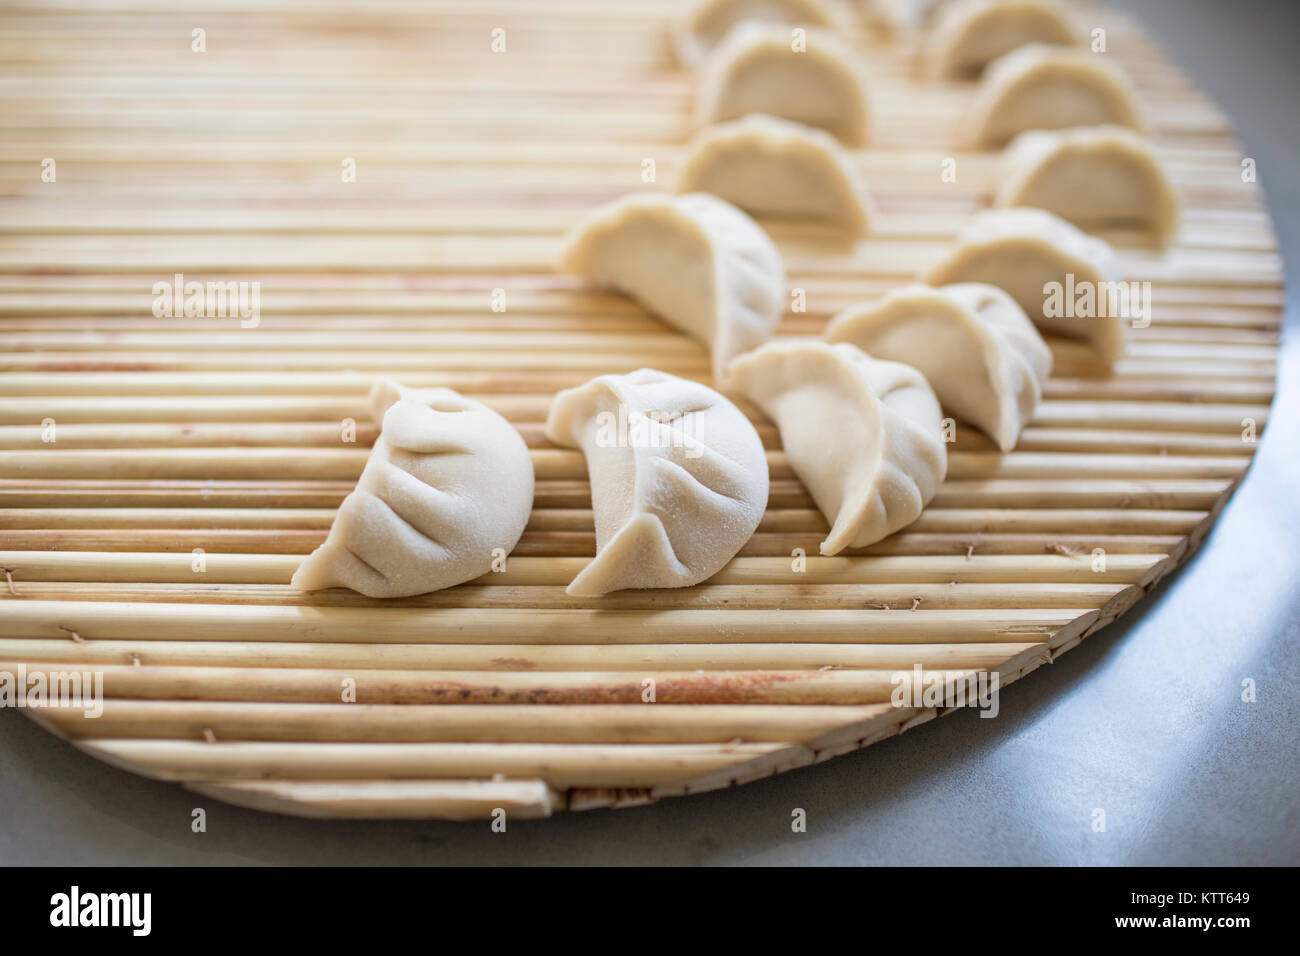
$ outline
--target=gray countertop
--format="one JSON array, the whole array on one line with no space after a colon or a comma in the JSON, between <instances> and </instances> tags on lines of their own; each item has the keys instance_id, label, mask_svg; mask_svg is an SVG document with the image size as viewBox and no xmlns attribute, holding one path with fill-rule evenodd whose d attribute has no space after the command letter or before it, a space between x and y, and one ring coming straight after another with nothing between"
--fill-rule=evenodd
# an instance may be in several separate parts
<instances>
[{"instance_id":1,"label":"gray countertop","mask_svg":"<svg viewBox=\"0 0 1300 956\"><path fill-rule=\"evenodd\" d=\"M1197 556L1118 622L1005 691L995 721L967 710L851 755L754 784L635 809L561 815L546 821L512 821L506 834L492 834L485 823L307 821L241 810L111 768L60 742L14 711L0 711L0 864L550 864L583 863L934 864L1300 864L1300 775L1298 769L1300 649L1300 353L1294 340L1300 318L1293 286L1275 410L1251 471ZM1291 276L1300 255L1300 74L1293 42L1300 26L1300 4L1244 0L1126 0L1151 33L1235 120L1247 154L1255 158ZM192 834L189 814L198 805L207 809L208 832ZM807 833L790 833L791 810L807 810ZM1256 681L1257 702L1240 700L1245 678ZM1105 833L1090 826L1097 807L1107 815Z\"/></svg>"}]
</instances>

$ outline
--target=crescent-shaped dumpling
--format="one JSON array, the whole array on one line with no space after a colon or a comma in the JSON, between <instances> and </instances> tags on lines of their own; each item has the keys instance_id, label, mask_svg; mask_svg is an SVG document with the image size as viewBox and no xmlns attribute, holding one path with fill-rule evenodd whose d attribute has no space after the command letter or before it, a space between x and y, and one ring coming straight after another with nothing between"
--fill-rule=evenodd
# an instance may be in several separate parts
<instances>
[{"instance_id":1,"label":"crescent-shaped dumpling","mask_svg":"<svg viewBox=\"0 0 1300 956\"><path fill-rule=\"evenodd\" d=\"M1093 126L1054 131L1036 131L1019 134L1004 154L1003 178L994 200L997 207L1030 206L1045 209L1082 227L1137 226L1163 239L1178 231L1178 197L1148 141L1132 130L1116 126Z\"/></svg>"},{"instance_id":2,"label":"crescent-shaped dumpling","mask_svg":"<svg viewBox=\"0 0 1300 956\"><path fill-rule=\"evenodd\" d=\"M831 28L837 25L834 11L822 0L699 0L677 26L675 38L679 59L688 66L697 64L715 47L732 27L745 19L790 26Z\"/></svg>"},{"instance_id":3,"label":"crescent-shaped dumpling","mask_svg":"<svg viewBox=\"0 0 1300 956\"><path fill-rule=\"evenodd\" d=\"M514 549L528 521L533 501L534 473L528 449L516 429L498 413L447 388L408 389L391 381L374 385L369 400L374 419L382 427L354 491L341 503L325 542L305 559L292 578L292 587L306 591L342 586L375 598L407 597L449 587L489 573L496 558Z\"/></svg>"},{"instance_id":4,"label":"crescent-shaped dumpling","mask_svg":"<svg viewBox=\"0 0 1300 956\"><path fill-rule=\"evenodd\" d=\"M961 78L976 75L989 63L1002 55L1028 43L1071 45L1078 41L1076 31L1060 6L1049 0L957 0L943 9L923 51L925 67L931 75L942 78Z\"/></svg>"},{"instance_id":5,"label":"crescent-shaped dumpling","mask_svg":"<svg viewBox=\"0 0 1300 956\"><path fill-rule=\"evenodd\" d=\"M780 253L765 232L747 214L715 196L699 193L683 195L633 194L597 208L572 228L560 256L563 270L598 285L612 287L636 299L649 310L710 346L715 370L721 370L732 357L769 339L783 314L786 279Z\"/></svg>"},{"instance_id":6,"label":"crescent-shaped dumpling","mask_svg":"<svg viewBox=\"0 0 1300 956\"><path fill-rule=\"evenodd\" d=\"M1111 364L1124 353L1124 333L1119 312L1113 309L1098 310L1096 317L1058 316L1046 308L1049 298L1047 287L1052 283L1082 289L1090 285L1095 293L1110 288L1119 278L1116 256L1107 242L1087 235L1069 223L1041 209L1017 208L986 211L977 215L961 233L951 254L924 274L923 281L935 286L963 283L988 283L1006 291L1038 327L1046 332L1087 341L1103 360Z\"/></svg>"},{"instance_id":7,"label":"crescent-shaped dumpling","mask_svg":"<svg viewBox=\"0 0 1300 956\"><path fill-rule=\"evenodd\" d=\"M556 395L547 421L547 436L558 445L581 448L588 462L596 536L597 555L568 586L568 594L593 597L619 589L684 587L700 582L718 572L750 539L765 510L768 496L768 468L762 443L754 427L731 401L704 385L646 368L626 375L606 375Z\"/></svg>"},{"instance_id":8,"label":"crescent-shaped dumpling","mask_svg":"<svg viewBox=\"0 0 1300 956\"><path fill-rule=\"evenodd\" d=\"M677 187L678 191L713 193L754 215L777 218L808 219L835 224L855 236L866 233L871 215L867 189L843 148L828 133L795 122L755 113L742 119L707 128L691 144Z\"/></svg>"},{"instance_id":9,"label":"crescent-shaped dumpling","mask_svg":"<svg viewBox=\"0 0 1300 956\"><path fill-rule=\"evenodd\" d=\"M988 434L1004 452L1012 449L1041 398L1043 383L1050 371L1053 355L1036 328L1007 292L987 284L969 283L934 288L916 283L893 291L877 303L849 307L833 317L824 334L829 341L850 343L876 358L905 363L919 370L930 383L943 408Z\"/></svg>"},{"instance_id":10,"label":"crescent-shaped dumpling","mask_svg":"<svg viewBox=\"0 0 1300 956\"><path fill-rule=\"evenodd\" d=\"M946 0L866 0L864 12L868 23L884 30L891 35L904 34L922 28L935 14Z\"/></svg>"},{"instance_id":11,"label":"crescent-shaped dumpling","mask_svg":"<svg viewBox=\"0 0 1300 956\"><path fill-rule=\"evenodd\" d=\"M747 396L777 424L790 464L832 527L820 549L822 554L835 555L847 547L866 547L914 521L935 494L946 473L947 455L942 436L942 413L937 399L921 372L903 364L870 358L852 345L788 339L770 343L735 360L729 370L729 387Z\"/></svg>"},{"instance_id":12,"label":"crescent-shaped dumpling","mask_svg":"<svg viewBox=\"0 0 1300 956\"><path fill-rule=\"evenodd\" d=\"M790 28L746 21L734 27L708 57L699 86L696 118L701 127L762 112L826 130L848 146L862 145L867 139L868 109L865 85L854 51L834 34L814 27L806 29L806 48L796 51Z\"/></svg>"},{"instance_id":13,"label":"crescent-shaped dumpling","mask_svg":"<svg viewBox=\"0 0 1300 956\"><path fill-rule=\"evenodd\" d=\"M1105 58L1085 49L1030 43L998 58L986 70L968 116L969 141L980 146L1001 146L1024 131L1110 124L1141 130L1142 124L1124 72Z\"/></svg>"}]
</instances>

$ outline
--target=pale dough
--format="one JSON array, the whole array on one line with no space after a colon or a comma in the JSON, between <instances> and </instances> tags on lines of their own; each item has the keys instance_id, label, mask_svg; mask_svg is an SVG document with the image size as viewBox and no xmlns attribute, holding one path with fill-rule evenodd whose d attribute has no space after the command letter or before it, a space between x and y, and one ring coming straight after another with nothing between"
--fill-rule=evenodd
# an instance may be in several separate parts
<instances>
[{"instance_id":1,"label":"pale dough","mask_svg":"<svg viewBox=\"0 0 1300 956\"><path fill-rule=\"evenodd\" d=\"M923 68L932 77L958 79L977 75L993 60L1025 44L1034 43L1069 45L1077 42L1077 33L1062 7L1051 0L955 0L940 11L935 26L926 39L923 54Z\"/></svg>"},{"instance_id":2,"label":"pale dough","mask_svg":"<svg viewBox=\"0 0 1300 956\"><path fill-rule=\"evenodd\" d=\"M715 373L736 355L767 340L783 315L786 278L780 254L766 233L745 212L714 196L696 193L686 195L634 194L599 207L572 228L560 256L563 270L598 285L612 287L638 300L649 310L710 346Z\"/></svg>"},{"instance_id":3,"label":"pale dough","mask_svg":"<svg viewBox=\"0 0 1300 956\"><path fill-rule=\"evenodd\" d=\"M836 225L855 237L868 232L872 209L867 189L846 151L827 132L771 116L752 114L746 118L706 128L691 143L677 187L679 192L706 192L719 196L754 215L776 218L806 219Z\"/></svg>"},{"instance_id":4,"label":"pale dough","mask_svg":"<svg viewBox=\"0 0 1300 956\"><path fill-rule=\"evenodd\" d=\"M308 591L344 586L376 599L411 596L450 587L486 574L515 547L528 521L533 503L534 474L529 451L516 429L496 412L449 389L407 389L393 382L379 382L371 390L370 403L374 419L382 427L354 491L343 500L325 542L305 559L292 578L292 587Z\"/></svg>"},{"instance_id":5,"label":"pale dough","mask_svg":"<svg viewBox=\"0 0 1300 956\"><path fill-rule=\"evenodd\" d=\"M1041 209L1013 208L986 211L976 216L960 234L955 247L947 257L924 274L924 281L936 286L965 282L988 283L1007 291L1039 328L1049 333L1087 341L1104 361L1111 364L1124 354L1124 331L1119 313L1111 308L1093 316L1050 314L1046 287L1052 283L1077 288L1107 289L1120 278L1116 255L1106 241L1087 235L1064 220Z\"/></svg>"},{"instance_id":6,"label":"pale dough","mask_svg":"<svg viewBox=\"0 0 1300 956\"><path fill-rule=\"evenodd\" d=\"M735 359L729 370L728 387L751 399L777 424L790 464L832 527L820 550L831 556L849 547L863 548L912 523L935 495L948 466L940 405L924 376L911 366L870 358L854 346L811 340L782 340Z\"/></svg>"},{"instance_id":7,"label":"pale dough","mask_svg":"<svg viewBox=\"0 0 1300 956\"><path fill-rule=\"evenodd\" d=\"M748 21L737 24L707 58L698 87L696 119L702 127L756 113L773 115L826 130L848 146L861 146L867 141L869 113L865 79L856 52L834 33L815 28L806 28L805 49L796 51L791 28Z\"/></svg>"},{"instance_id":8,"label":"pale dough","mask_svg":"<svg viewBox=\"0 0 1300 956\"><path fill-rule=\"evenodd\" d=\"M729 400L703 385L646 368L626 375L605 375L555 396L547 423L547 438L560 445L581 448L589 465L597 554L569 585L568 594L592 597L619 589L684 587L700 582L718 572L749 540L766 509L769 480L765 452L755 428Z\"/></svg>"},{"instance_id":9,"label":"pale dough","mask_svg":"<svg viewBox=\"0 0 1300 956\"><path fill-rule=\"evenodd\" d=\"M986 70L967 119L967 141L979 146L1001 146L1024 131L1110 124L1141 130L1143 125L1125 73L1105 56L1084 48L1028 44L998 58Z\"/></svg>"},{"instance_id":10,"label":"pale dough","mask_svg":"<svg viewBox=\"0 0 1300 956\"><path fill-rule=\"evenodd\" d=\"M1179 206L1177 195L1148 140L1132 130L1117 126L1076 127L1053 132L1041 131L1021 133L1010 145L1004 155L1003 176L994 201L998 207L1029 206L1045 209L1085 229L1109 226L1135 226L1164 241L1178 230Z\"/></svg>"},{"instance_id":11,"label":"pale dough","mask_svg":"<svg viewBox=\"0 0 1300 956\"><path fill-rule=\"evenodd\" d=\"M875 358L902 362L919 370L930 383L944 409L988 434L1004 452L1013 449L1024 425L1032 418L1052 363L1051 349L1017 303L1003 290L987 284L965 283L936 288L915 284L892 291L880 302L849 307L833 317L824 334L829 342L849 342Z\"/></svg>"}]
</instances>

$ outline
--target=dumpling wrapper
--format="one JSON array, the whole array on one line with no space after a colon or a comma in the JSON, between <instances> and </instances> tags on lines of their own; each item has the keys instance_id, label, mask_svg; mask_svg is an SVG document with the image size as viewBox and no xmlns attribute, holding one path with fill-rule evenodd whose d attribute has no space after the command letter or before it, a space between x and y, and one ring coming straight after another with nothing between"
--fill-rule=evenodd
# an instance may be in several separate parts
<instances>
[{"instance_id":1,"label":"dumpling wrapper","mask_svg":"<svg viewBox=\"0 0 1300 956\"><path fill-rule=\"evenodd\" d=\"M1041 209L1013 208L979 213L959 235L953 253L923 274L923 281L936 287L959 283L987 283L1003 289L1017 302L1032 322L1045 332L1086 341L1103 361L1111 365L1123 355L1125 342L1121 316L1116 308L1098 309L1094 317L1049 315L1046 307L1049 297L1045 287L1051 282L1080 289L1089 284L1096 290L1109 289L1120 278L1116 255L1106 241L1088 235L1064 220Z\"/></svg>"},{"instance_id":2,"label":"dumpling wrapper","mask_svg":"<svg viewBox=\"0 0 1300 956\"><path fill-rule=\"evenodd\" d=\"M923 49L924 69L931 77L957 79L978 75L992 60L1028 43L1068 45L1078 43L1078 35L1062 7L1051 0L956 0L942 9Z\"/></svg>"},{"instance_id":3,"label":"dumpling wrapper","mask_svg":"<svg viewBox=\"0 0 1300 956\"><path fill-rule=\"evenodd\" d=\"M769 483L766 455L755 428L735 405L709 387L647 368L625 375L606 375L556 395L547 422L547 438L561 446L581 448L588 463L598 553L566 589L573 596L596 596L620 589L685 587L703 581L719 571L748 542L766 509Z\"/></svg>"},{"instance_id":4,"label":"dumpling wrapper","mask_svg":"<svg viewBox=\"0 0 1300 956\"><path fill-rule=\"evenodd\" d=\"M829 342L850 342L875 358L901 362L919 370L929 382L944 409L988 434L1004 452L1013 449L1025 424L1032 418L1052 363L1052 353L1032 322L1006 292L992 285L970 283L934 288L916 283L893 291L880 302L849 307L832 318L824 334Z\"/></svg>"},{"instance_id":5,"label":"dumpling wrapper","mask_svg":"<svg viewBox=\"0 0 1300 956\"><path fill-rule=\"evenodd\" d=\"M986 70L967 119L968 141L981 146L1002 146L1022 132L1110 124L1141 130L1143 125L1125 73L1105 57L1082 48L1032 44L1020 47L992 62Z\"/></svg>"},{"instance_id":6,"label":"dumpling wrapper","mask_svg":"<svg viewBox=\"0 0 1300 956\"><path fill-rule=\"evenodd\" d=\"M611 287L635 298L647 309L710 346L715 374L734 356L768 340L784 313L786 277L779 251L761 227L739 209L712 195L633 194L599 207L574 226L565 241L561 256L561 269L598 285Z\"/></svg>"},{"instance_id":7,"label":"dumpling wrapper","mask_svg":"<svg viewBox=\"0 0 1300 956\"><path fill-rule=\"evenodd\" d=\"M729 368L728 386L756 403L777 425L790 464L832 527L820 548L822 555L834 555L848 547L866 547L916 520L937 491L947 470L947 452L942 437L942 413L937 399L921 372L903 364L870 358L854 346L810 340L784 340L770 343L735 360Z\"/></svg>"},{"instance_id":8,"label":"dumpling wrapper","mask_svg":"<svg viewBox=\"0 0 1300 956\"><path fill-rule=\"evenodd\" d=\"M864 13L869 23L893 36L906 35L921 29L929 23L947 0L866 0Z\"/></svg>"},{"instance_id":9,"label":"dumpling wrapper","mask_svg":"<svg viewBox=\"0 0 1300 956\"><path fill-rule=\"evenodd\" d=\"M528 521L533 503L534 473L528 448L516 429L498 413L447 388L410 389L386 380L373 386L369 400L373 416L381 430L354 491L343 500L325 542L306 558L293 576L292 587L306 591L345 586L373 598L405 597L440 590L481 576L491 571L495 557L513 551Z\"/></svg>"},{"instance_id":10,"label":"dumpling wrapper","mask_svg":"<svg viewBox=\"0 0 1300 956\"><path fill-rule=\"evenodd\" d=\"M753 114L742 119L706 128L692 141L677 187L677 191L712 193L757 216L821 221L838 226L854 237L867 233L871 218L870 199L860 175L839 143L825 131L771 116Z\"/></svg>"},{"instance_id":11,"label":"dumpling wrapper","mask_svg":"<svg viewBox=\"0 0 1300 956\"><path fill-rule=\"evenodd\" d=\"M699 0L677 26L675 37L678 58L687 66L698 65L735 25L745 20L796 27L841 28L844 24L836 9L821 0Z\"/></svg>"},{"instance_id":12,"label":"dumpling wrapper","mask_svg":"<svg viewBox=\"0 0 1300 956\"><path fill-rule=\"evenodd\" d=\"M754 22L742 22L734 27L707 58L698 88L696 116L700 127L735 119L754 113L768 114L826 130L847 146L861 146L868 140L868 107L866 86L855 51L834 34L817 28L806 29L806 50L795 52L790 28Z\"/></svg>"},{"instance_id":13,"label":"dumpling wrapper","mask_svg":"<svg viewBox=\"0 0 1300 956\"><path fill-rule=\"evenodd\" d=\"M1045 209L1083 228L1130 226L1141 228L1163 241L1178 231L1179 205L1176 193L1149 142L1134 131L1120 126L1092 126L1053 131L1036 131L1019 134L1004 153L1002 179L994 200L997 207L1028 206Z\"/></svg>"}]
</instances>

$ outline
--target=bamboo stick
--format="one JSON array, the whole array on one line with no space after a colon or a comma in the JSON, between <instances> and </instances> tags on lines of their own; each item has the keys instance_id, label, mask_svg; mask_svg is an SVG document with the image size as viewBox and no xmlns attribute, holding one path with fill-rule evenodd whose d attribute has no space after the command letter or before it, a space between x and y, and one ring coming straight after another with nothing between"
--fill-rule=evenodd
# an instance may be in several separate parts
<instances>
[{"instance_id":1,"label":"bamboo stick","mask_svg":"<svg viewBox=\"0 0 1300 956\"><path fill-rule=\"evenodd\" d=\"M989 555L985 554L855 557L806 557L806 570L797 574L799 586L834 584L1003 583L1142 583L1163 558L1154 554L1129 554L1109 553L1103 568L1088 554ZM287 584L301 560L301 555L206 553L202 571L197 571L192 554L109 552L0 551L0 566L9 569L19 591L26 581L159 582L225 584ZM504 571L489 574L474 583L481 586L565 586L584 568L587 558L535 558L511 556ZM757 557L734 559L708 582L715 585L791 584L795 573L789 558ZM8 595L0 587L0 602Z\"/></svg>"},{"instance_id":2,"label":"bamboo stick","mask_svg":"<svg viewBox=\"0 0 1300 956\"><path fill-rule=\"evenodd\" d=\"M784 704L554 704L543 707L507 704L484 707L461 707L440 705L326 704L112 699L105 701L103 714L92 721L73 709L41 707L39 717L69 739L104 735L117 739L202 739L208 731L219 741L539 743L594 743L617 744L725 743L739 739L758 743L813 740L843 726L879 715L889 704L850 706Z\"/></svg>"},{"instance_id":3,"label":"bamboo stick","mask_svg":"<svg viewBox=\"0 0 1300 956\"><path fill-rule=\"evenodd\" d=\"M641 672L562 672L374 670L356 671L313 669L202 666L198 667L97 665L95 673L104 697L125 699L316 703L348 706L343 694L353 692L358 705L439 705L453 709L464 707L479 711L501 705L531 706L570 705L633 705L652 711L660 705L801 705L856 706L888 702L905 671L833 670L680 672L645 669ZM27 676L67 672L63 664L37 661L24 662ZM84 712L78 707L77 719L86 722L87 734L99 735ZM938 673L944 679L963 680L975 672ZM0 662L7 673L17 673L19 662ZM655 702L643 702L651 683ZM923 671L919 679L928 682L932 674ZM354 726L365 726L359 711Z\"/></svg>"},{"instance_id":4,"label":"bamboo stick","mask_svg":"<svg viewBox=\"0 0 1300 956\"><path fill-rule=\"evenodd\" d=\"M282 530L167 530L136 530L127 535L113 530L14 531L0 532L0 546L14 550L68 550L173 551L189 556L197 549L230 552L308 554L325 541L325 532ZM1172 553L1183 541L1179 534L1110 534L1042 532L976 532L942 533L900 532L866 548L848 550L852 555L885 555L968 554L977 549L986 554L1035 554L1044 552L1087 553L1095 549L1119 553ZM594 532L525 532L511 554L520 557L590 557L596 553ZM788 561L802 554L815 554L826 534L822 531L795 533L755 533L738 552L743 557L784 557Z\"/></svg>"},{"instance_id":5,"label":"bamboo stick","mask_svg":"<svg viewBox=\"0 0 1300 956\"><path fill-rule=\"evenodd\" d=\"M360 421L353 430L338 423L256 423L249 425L146 425L74 424L58 426L58 418L46 416L56 423L57 444L61 450L73 449L186 447L191 448L252 447L338 447L345 434L363 448L373 443L379 429ZM1088 451L1140 454L1240 455L1246 447L1244 437L1258 440L1266 420L1253 418L1249 406L1237 411L1218 417L1234 423L1233 433L1223 434L1229 427L1216 425L1220 433L1071 427L1053 428L1029 426L1022 432L1016 447L1023 451L1079 452ZM50 432L44 425L12 426L0 425L0 451L48 447ZM988 451L994 447L987 437L969 428L957 431L953 451ZM543 422L515 422L529 448L549 448ZM756 426L765 448L779 450L782 445L774 425ZM1245 432L1248 423L1254 431Z\"/></svg>"},{"instance_id":6,"label":"bamboo stick","mask_svg":"<svg viewBox=\"0 0 1300 956\"><path fill-rule=\"evenodd\" d=\"M466 820L487 818L504 810L508 819L534 819L550 817L555 809L563 809L567 799L540 780L379 780L375 781L187 783L187 789L241 807L301 817L339 819L429 819Z\"/></svg>"},{"instance_id":7,"label":"bamboo stick","mask_svg":"<svg viewBox=\"0 0 1300 956\"><path fill-rule=\"evenodd\" d=\"M54 486L39 479L0 478L0 503L12 508L112 506L131 507L336 507L355 486L350 481L275 481L136 479L62 479ZM1229 479L1145 479L1122 479L950 479L941 486L930 508L1052 508L1059 507L1152 509L1157 508L1204 509L1212 507L1234 483ZM534 505L539 508L587 508L592 504L588 482L547 480L536 485ZM796 480L775 478L770 485L769 508L812 508L812 500Z\"/></svg>"},{"instance_id":8,"label":"bamboo stick","mask_svg":"<svg viewBox=\"0 0 1300 956\"><path fill-rule=\"evenodd\" d=\"M337 512L327 508L64 508L0 508L0 528L53 530L62 528L87 529L293 529L328 530ZM975 533L1013 530L1070 532L1081 525L1100 533L1150 532L1188 532L1207 517L1205 511L1163 509L951 509L929 507L908 529L917 532ZM813 509L769 509L759 522L760 532L828 532L828 525L821 513ZM595 531L591 509L534 509L527 528L532 531Z\"/></svg>"},{"instance_id":9,"label":"bamboo stick","mask_svg":"<svg viewBox=\"0 0 1300 956\"><path fill-rule=\"evenodd\" d=\"M61 450L56 448L39 451L10 451L0 458L0 478L86 478L251 479L260 477L355 480L364 466L369 449L321 448L245 448L95 449ZM1249 466L1250 446L1244 445L1243 456L1140 455L1037 452L988 453L956 452L949 455L948 476L954 480L1005 478L1236 478ZM554 448L530 450L534 469L540 480L581 480L586 478L586 464L581 452ZM786 479L794 477L784 452L769 451L767 458L772 477Z\"/></svg>"},{"instance_id":10,"label":"bamboo stick","mask_svg":"<svg viewBox=\"0 0 1300 956\"><path fill-rule=\"evenodd\" d=\"M1118 583L1019 584L1013 589L998 583L967 584L813 585L700 585L687 589L621 592L603 596L598 606L612 610L714 608L764 608L798 610L870 608L903 610L1017 607L1021 608L1104 605L1126 588ZM137 585L23 581L14 591L24 600L57 600L268 605L295 605L303 602L303 594L282 586L255 585L245 586L194 584ZM571 597L559 586L513 586L493 585L456 588L417 597L386 601L366 598L339 588L311 596L313 606L347 607L578 608L593 606L591 600Z\"/></svg>"},{"instance_id":11,"label":"bamboo stick","mask_svg":"<svg viewBox=\"0 0 1300 956\"><path fill-rule=\"evenodd\" d=\"M134 423L154 424L188 423L196 427L214 423L236 423L246 427L275 425L291 418L297 427L310 422L327 422L336 426L349 416L358 423L359 434L367 425L359 397L313 395L235 396L199 395L97 395L85 388L83 398L34 393L26 397L8 396L0 410L0 423L7 427L39 424L46 416L61 424L112 424L125 428ZM1273 396L1272 376L1262 381L1181 381L1175 378L1139 380L1050 379L1044 391L1046 410L1088 399L1106 401L1106 408L1119 407L1120 402L1163 402L1184 408L1187 418L1197 415L1186 402L1205 404L1206 414L1230 422L1233 408L1251 404L1242 414L1251 417ZM527 379L515 382L515 391L473 392L484 383L448 373L441 384L456 387L516 422L525 420L540 403L523 391L531 386L541 389L552 386L544 395L583 383L580 372L562 380ZM0 374L0 395L7 385L21 387L21 383Z\"/></svg>"},{"instance_id":12,"label":"bamboo stick","mask_svg":"<svg viewBox=\"0 0 1300 956\"><path fill-rule=\"evenodd\" d=\"M911 669L917 663L935 670L1023 670L1049 661L1046 643L892 644L790 644L505 645L367 644L302 642L180 641L84 641L35 639L0 639L0 659L36 660L84 668L104 664L139 666L309 667L357 670L364 669L568 671L642 672L648 669L695 671L760 671L841 668L873 670Z\"/></svg>"},{"instance_id":13,"label":"bamboo stick","mask_svg":"<svg viewBox=\"0 0 1300 956\"><path fill-rule=\"evenodd\" d=\"M127 210L89 208L81 201L61 215L32 216L0 216L0 234L25 235L131 234L136 235L163 233L171 235L340 233L352 235L437 234L561 234L574 223L574 210L527 209L477 210L472 218L448 211L430 210L414 214L394 200L381 217L371 207L363 211L340 213L316 210L290 210L271 212L258 209L232 210L199 219L159 209L147 221L131 216ZM1171 243L1173 247L1212 249L1225 248L1272 252L1277 242L1266 218L1244 213L1238 226L1216 221L1199 222L1192 210ZM952 216L921 215L882 215L872 226L872 235L881 239L922 238L952 241L959 225ZM761 220L761 224L778 241L819 234L819 229L777 219ZM610 161L626 165L629 157L622 152ZM485 150L475 162L496 154ZM536 160L548 161L547 153L540 153Z\"/></svg>"},{"instance_id":14,"label":"bamboo stick","mask_svg":"<svg viewBox=\"0 0 1300 956\"><path fill-rule=\"evenodd\" d=\"M26 271L39 266L74 271L129 271L160 275L230 271L254 276L270 271L315 271L331 268L350 272L405 270L427 273L484 274L551 272L558 255L558 243L544 237L492 237L489 242L470 241L469 237L377 237L361 247L349 238L300 235L290 247L272 237L205 237L185 243L180 253L174 243L155 237L118 236L97 243L86 237L44 236L31 238L0 260L0 272ZM1159 263L1129 255L1123 268L1130 279L1163 283L1193 271L1199 283L1221 286L1275 284L1281 281L1280 260L1276 254L1246 251L1203 254L1203 250L1174 250L1177 261ZM937 262L947 250L943 243L884 244L868 239L856 244L851 254L832 258L807 250L787 250L787 263L794 285L809 277L849 276L870 269L880 275L909 279Z\"/></svg>"},{"instance_id":15,"label":"bamboo stick","mask_svg":"<svg viewBox=\"0 0 1300 956\"><path fill-rule=\"evenodd\" d=\"M161 780L212 781L274 778L297 780L366 779L424 779L504 776L538 778L559 789L580 786L652 786L683 783L723 768L736 768L751 760L787 749L780 743L636 745L574 744L338 743L304 744L278 743L194 743L178 741L88 739L78 743L79 748L114 765Z\"/></svg>"},{"instance_id":16,"label":"bamboo stick","mask_svg":"<svg viewBox=\"0 0 1300 956\"><path fill-rule=\"evenodd\" d=\"M772 612L761 609L632 611L577 609L344 608L304 606L266 606L5 600L0 618L0 637L97 640L248 640L401 643L590 643L594 644L665 643L746 643L814 640L818 643L1022 642L1030 638L1045 640L1068 625L1083 626L1099 614L1096 608L896 611L873 609Z\"/></svg>"},{"instance_id":17,"label":"bamboo stick","mask_svg":"<svg viewBox=\"0 0 1300 956\"><path fill-rule=\"evenodd\" d=\"M310 436L331 436L336 444L343 438L339 424L347 417L358 423L358 434L370 427L362 396L190 397L172 395L161 398L139 396L107 398L30 397L7 400L1 421L5 426L28 425L27 432L4 432L29 439L44 417L54 418L57 423L109 425L119 429L125 442L150 439L161 445L184 439L190 434L179 427L164 429L158 425L173 423L201 429L206 424L235 423L248 430L249 436L270 435L273 440L283 440L286 428L301 428L308 423L329 423L333 429L307 427ZM1072 399L1047 398L1035 411L1034 426L1140 427L1187 431L1236 430L1242 417L1250 417L1262 426L1268 420L1268 405L1215 402L1205 393L1198 404L1158 400L1102 399L1082 400L1076 393L1104 387L1077 380L1059 383L1048 394L1070 388ZM544 421L555 391L582 383L578 374L555 382L553 391L523 392L524 383L516 383L517 392L469 392L469 396L485 403L516 423ZM71 441L82 435L111 434L108 427L71 429ZM1129 384L1129 388L1146 384L1146 392L1179 387L1158 382ZM242 433L227 428L217 433L236 441ZM129 427L132 419L153 427L149 430ZM741 403L760 422L765 420L755 408ZM69 442L69 429L60 429L62 441ZM541 379L534 384L542 389L549 383Z\"/></svg>"}]
</instances>

